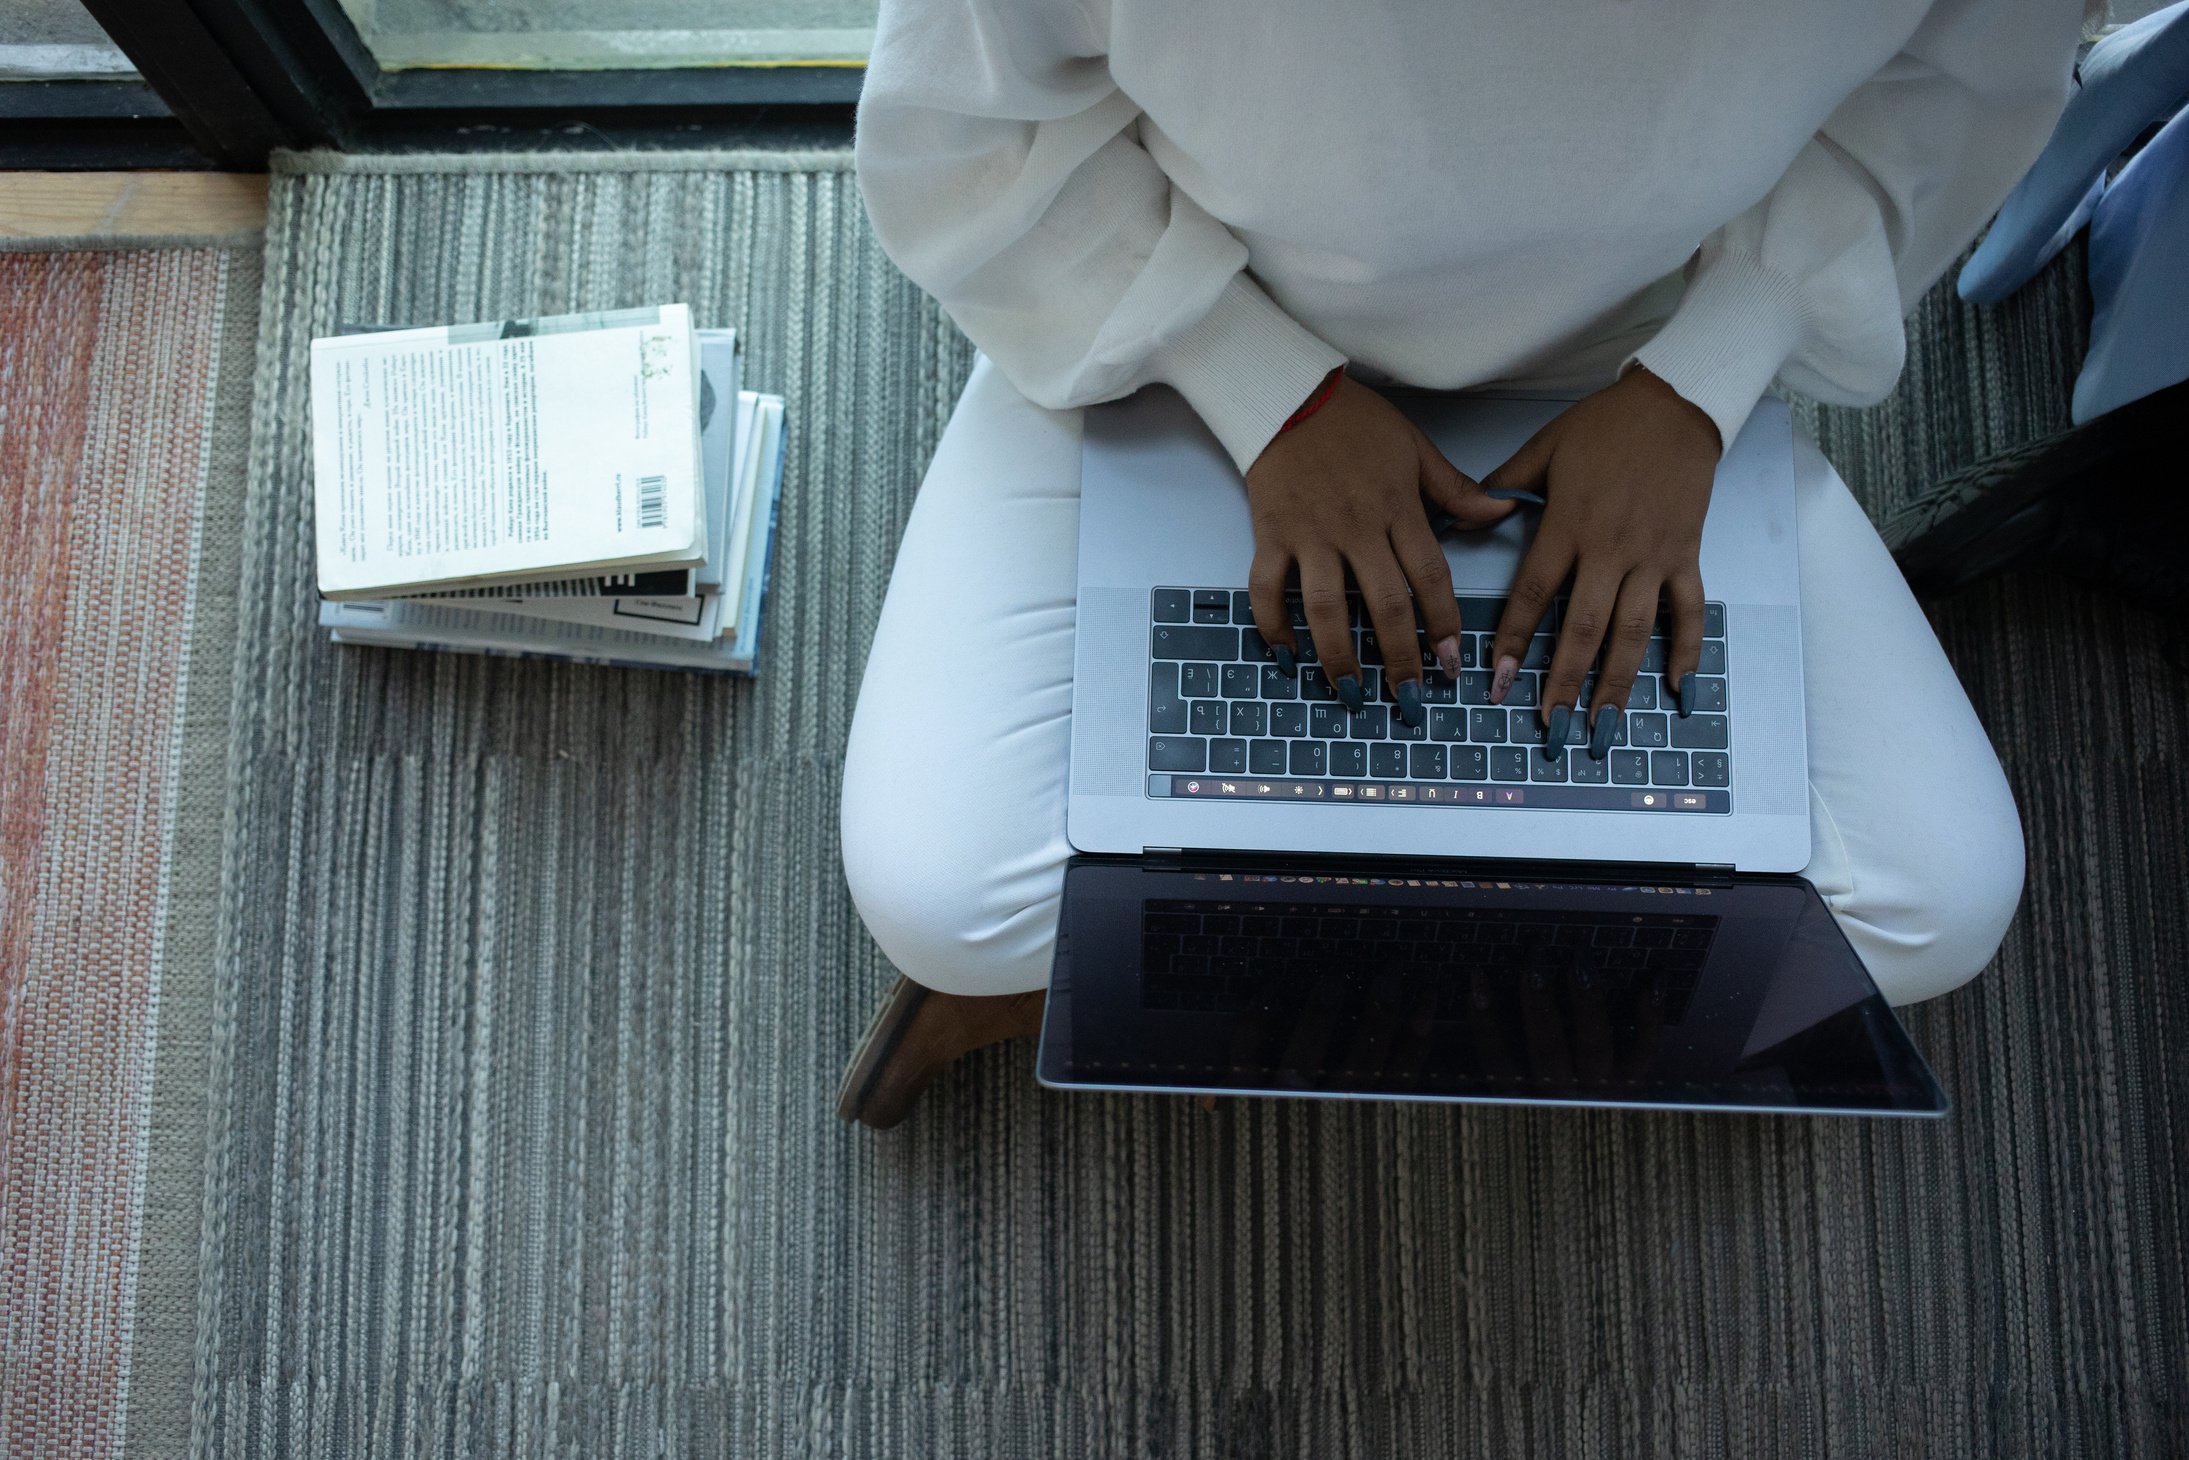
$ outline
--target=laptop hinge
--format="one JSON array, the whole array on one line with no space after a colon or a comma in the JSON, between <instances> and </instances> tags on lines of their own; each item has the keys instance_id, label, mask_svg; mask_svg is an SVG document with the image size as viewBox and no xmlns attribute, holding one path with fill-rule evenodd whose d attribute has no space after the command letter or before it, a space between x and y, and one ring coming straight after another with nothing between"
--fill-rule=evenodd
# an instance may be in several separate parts
<instances>
[{"instance_id":1,"label":"laptop hinge","mask_svg":"<svg viewBox=\"0 0 2189 1460\"><path fill-rule=\"evenodd\" d=\"M1730 884L1736 869L1730 864L1695 864L1695 873L1698 880L1713 886L1726 886Z\"/></svg>"},{"instance_id":2,"label":"laptop hinge","mask_svg":"<svg viewBox=\"0 0 2189 1460\"><path fill-rule=\"evenodd\" d=\"M1183 862L1183 850L1176 847L1143 847L1143 857L1151 870L1164 871L1172 871L1181 870Z\"/></svg>"}]
</instances>

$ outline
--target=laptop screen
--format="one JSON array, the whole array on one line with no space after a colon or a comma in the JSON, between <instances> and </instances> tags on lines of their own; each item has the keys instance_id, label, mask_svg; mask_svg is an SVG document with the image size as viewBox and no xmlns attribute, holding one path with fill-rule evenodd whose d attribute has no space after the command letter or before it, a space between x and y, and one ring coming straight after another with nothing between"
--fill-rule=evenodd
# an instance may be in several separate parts
<instances>
[{"instance_id":1,"label":"laptop screen","mask_svg":"<svg viewBox=\"0 0 2189 1460\"><path fill-rule=\"evenodd\" d=\"M1938 1086L1813 889L1794 877L1737 878L1716 885L1585 880L1555 870L1527 876L1436 869L1154 868L1138 861L1078 858L1070 866L1038 1074L1052 1086L1684 1108L1939 1115L1947 1106Z\"/></svg>"}]
</instances>

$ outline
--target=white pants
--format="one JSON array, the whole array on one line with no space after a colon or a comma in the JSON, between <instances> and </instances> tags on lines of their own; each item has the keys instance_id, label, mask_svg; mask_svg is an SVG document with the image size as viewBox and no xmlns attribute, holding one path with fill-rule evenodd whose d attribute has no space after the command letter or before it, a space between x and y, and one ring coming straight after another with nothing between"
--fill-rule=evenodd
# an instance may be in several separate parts
<instances>
[{"instance_id":1,"label":"white pants","mask_svg":"<svg viewBox=\"0 0 2189 1460\"><path fill-rule=\"evenodd\" d=\"M842 800L843 859L852 896L882 951L913 980L944 992L996 995L1046 984L1064 868L1082 413L1036 407L981 355L927 472L899 551L849 735ZM1813 840L1805 870L1889 1000L1904 1004L1949 991L1977 974L1995 953L2020 895L2024 862L2018 815L1994 752L1938 642L1873 527L1821 452L1797 439L1797 489Z\"/></svg>"}]
</instances>

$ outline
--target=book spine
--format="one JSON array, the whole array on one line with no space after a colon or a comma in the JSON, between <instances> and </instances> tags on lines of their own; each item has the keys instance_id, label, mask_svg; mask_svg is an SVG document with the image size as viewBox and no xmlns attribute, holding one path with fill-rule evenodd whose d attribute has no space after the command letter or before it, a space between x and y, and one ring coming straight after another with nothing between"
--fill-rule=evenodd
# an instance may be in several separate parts
<instances>
[{"instance_id":1,"label":"book spine","mask_svg":"<svg viewBox=\"0 0 2189 1460\"><path fill-rule=\"evenodd\" d=\"M757 675L762 651L765 610L772 572L773 556L779 519L784 461L787 455L785 442L788 426L787 417L778 430L777 448L772 466L766 533L748 628L751 646L748 674Z\"/></svg>"}]
</instances>

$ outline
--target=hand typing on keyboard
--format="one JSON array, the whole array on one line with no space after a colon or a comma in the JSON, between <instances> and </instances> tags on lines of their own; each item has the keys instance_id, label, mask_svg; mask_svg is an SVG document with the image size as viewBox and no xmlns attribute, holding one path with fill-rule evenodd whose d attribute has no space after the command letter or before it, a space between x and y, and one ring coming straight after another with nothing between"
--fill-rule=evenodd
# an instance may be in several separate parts
<instances>
[{"instance_id":1,"label":"hand typing on keyboard","mask_svg":"<svg viewBox=\"0 0 2189 1460\"><path fill-rule=\"evenodd\" d=\"M1350 626L1346 573L1350 567L1376 636L1384 645L1413 645L1418 600L1428 649L1448 677L1460 673L1460 617L1442 548L1429 523L1426 498L1462 528L1488 527L1512 512L1513 503L1487 498L1482 486L1454 468L1424 434L1380 394L1344 376L1325 405L1299 424L1272 439L1245 475L1256 543L1249 588L1254 623L1280 673L1290 679L1306 658L1285 600L1287 579L1296 566L1307 630L1336 694L1349 710L1360 711L1369 697ZM1418 729L1425 721L1422 656L1410 651L1385 655L1388 692L1403 723Z\"/></svg>"},{"instance_id":2,"label":"hand typing on keyboard","mask_svg":"<svg viewBox=\"0 0 2189 1460\"><path fill-rule=\"evenodd\" d=\"M1713 419L1645 369L1639 367L1562 413L1484 480L1489 489L1532 488L1548 498L1536 537L1515 579L1490 655L1492 704L1504 704L1535 634L1564 584L1572 583L1539 701L1547 751L1578 741L1600 762L1620 735L1622 715L1659 615L1661 595L1670 601L1670 645L1661 668L1683 717L1697 709L1696 673L1703 648L1706 600L1698 563L1701 535L1721 446ZM1573 727L1574 705L1601 655L1592 698Z\"/></svg>"}]
</instances>

